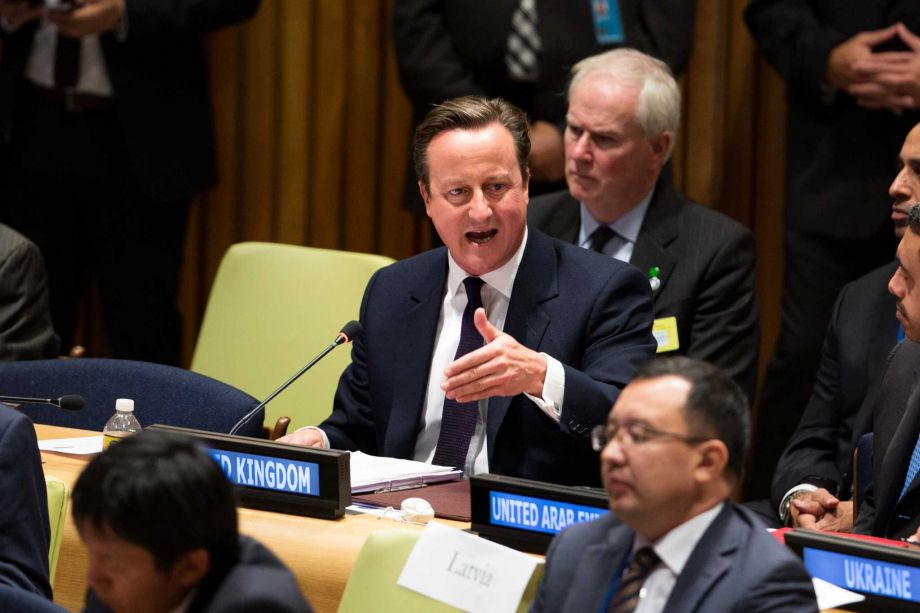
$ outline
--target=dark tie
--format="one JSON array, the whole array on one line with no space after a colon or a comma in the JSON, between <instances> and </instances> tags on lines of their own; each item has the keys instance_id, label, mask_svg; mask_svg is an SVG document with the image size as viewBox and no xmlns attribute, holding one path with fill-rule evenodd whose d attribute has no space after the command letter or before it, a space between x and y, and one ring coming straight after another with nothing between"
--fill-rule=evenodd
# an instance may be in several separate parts
<instances>
[{"instance_id":1,"label":"dark tie","mask_svg":"<svg viewBox=\"0 0 920 613\"><path fill-rule=\"evenodd\" d=\"M58 33L56 41L56 46L54 70L55 89L71 89L75 87L78 80L81 46L82 39L66 37Z\"/></svg>"},{"instance_id":2,"label":"dark tie","mask_svg":"<svg viewBox=\"0 0 920 613\"><path fill-rule=\"evenodd\" d=\"M613 596L607 609L608 613L632 613L638 605L643 584L660 560L651 547L643 547L636 551L626 571L622 577L618 590Z\"/></svg>"},{"instance_id":3,"label":"dark tie","mask_svg":"<svg viewBox=\"0 0 920 613\"><path fill-rule=\"evenodd\" d=\"M512 80L526 82L536 82L539 77L539 57L541 50L541 43L537 29L537 13L535 0L521 0L518 7L512 15L511 26L507 42L507 51L505 57L506 68Z\"/></svg>"},{"instance_id":4,"label":"dark tie","mask_svg":"<svg viewBox=\"0 0 920 613\"><path fill-rule=\"evenodd\" d=\"M478 401L460 403L455 400L445 398L442 415L441 427L433 462L436 465L464 468L470 441L475 430L478 417ZM465 287L468 302L463 312L459 344L455 356L455 360L478 348L483 347L483 338L474 325L473 315L476 309L483 306L480 292L483 281L476 277L467 277L463 282Z\"/></svg>"},{"instance_id":5,"label":"dark tie","mask_svg":"<svg viewBox=\"0 0 920 613\"><path fill-rule=\"evenodd\" d=\"M608 226L602 225L596 228L589 237L590 241L589 248L593 251L600 253L602 253L604 247L610 239L616 236L616 232Z\"/></svg>"}]
</instances>

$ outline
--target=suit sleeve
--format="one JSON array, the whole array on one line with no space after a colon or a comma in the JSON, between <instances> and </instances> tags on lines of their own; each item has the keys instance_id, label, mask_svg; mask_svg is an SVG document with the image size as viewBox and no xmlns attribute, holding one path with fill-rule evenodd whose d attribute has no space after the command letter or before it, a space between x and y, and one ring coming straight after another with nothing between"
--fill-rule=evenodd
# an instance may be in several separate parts
<instances>
[{"instance_id":1,"label":"suit sleeve","mask_svg":"<svg viewBox=\"0 0 920 613\"><path fill-rule=\"evenodd\" d=\"M50 358L57 352L58 340L54 333L50 317L44 265L40 252L34 244L23 241L14 246L7 257L0 262L0 361L9 361Z\"/></svg>"},{"instance_id":2,"label":"suit sleeve","mask_svg":"<svg viewBox=\"0 0 920 613\"><path fill-rule=\"evenodd\" d=\"M771 488L771 500L777 508L787 491L798 484L807 483L826 488L834 494L838 494L843 477L837 465L838 442L841 430L843 402L840 397L838 331L841 307L846 297L846 289L837 299L824 341L821 358L812 393L801 419L778 463Z\"/></svg>"},{"instance_id":3,"label":"suit sleeve","mask_svg":"<svg viewBox=\"0 0 920 613\"><path fill-rule=\"evenodd\" d=\"M651 332L653 316L648 282L638 270L631 266L621 266L613 273L596 300L584 333L584 347L580 365L563 364L565 372L565 395L559 424L562 431L586 437L595 425L605 423L607 416L619 393L630 381L638 368L654 357L656 344Z\"/></svg>"},{"instance_id":4,"label":"suit sleeve","mask_svg":"<svg viewBox=\"0 0 920 613\"><path fill-rule=\"evenodd\" d=\"M417 108L424 108L451 98L467 95L486 95L485 91L475 84L472 72L465 66L454 48L450 34L444 23L443 2L439 0L397 0L393 15L394 38L400 81L405 92Z\"/></svg>"},{"instance_id":5,"label":"suit sleeve","mask_svg":"<svg viewBox=\"0 0 920 613\"><path fill-rule=\"evenodd\" d=\"M743 610L747 613L782 611L792 613L817 613L818 608L815 594L810 576L798 560L789 558L784 560L758 581L751 583L743 603Z\"/></svg>"},{"instance_id":6,"label":"suit sleeve","mask_svg":"<svg viewBox=\"0 0 920 613\"><path fill-rule=\"evenodd\" d=\"M828 58L832 49L846 40L847 36L822 23L807 2L800 0L751 0L745 12L745 19L758 48L770 64L777 70L787 83L794 96L820 104L823 95L822 86Z\"/></svg>"},{"instance_id":7,"label":"suit sleeve","mask_svg":"<svg viewBox=\"0 0 920 613\"><path fill-rule=\"evenodd\" d=\"M125 16L128 40L150 37L167 37L176 31L197 32L205 32L243 21L253 16L260 5L260 0L126 0L125 5Z\"/></svg>"},{"instance_id":8,"label":"suit sleeve","mask_svg":"<svg viewBox=\"0 0 920 613\"><path fill-rule=\"evenodd\" d=\"M757 365L760 343L760 325L755 286L755 252L753 236L745 230L738 229L733 232L733 237L724 241L701 281L692 323L691 344L687 353L689 357L707 361L725 370L742 388L749 400L753 399L758 374Z\"/></svg>"},{"instance_id":9,"label":"suit sleeve","mask_svg":"<svg viewBox=\"0 0 920 613\"><path fill-rule=\"evenodd\" d=\"M369 389L366 343L366 336L371 331L365 330L364 334L357 336L352 345L352 361L341 376L335 395L332 414L319 427L327 434L331 448L346 450L361 450L367 453L377 454L373 411ZM372 276L365 292L360 310L360 320L366 327L368 324L367 311L370 298L379 276L379 271Z\"/></svg>"},{"instance_id":10,"label":"suit sleeve","mask_svg":"<svg viewBox=\"0 0 920 613\"><path fill-rule=\"evenodd\" d=\"M3 482L0 488L0 583L51 598L51 587L48 580L49 566L48 554L50 541L50 528L47 495L35 433L30 421L22 415L0 415L0 472L3 476ZM0 406L0 411L9 413L12 409Z\"/></svg>"}]
</instances>

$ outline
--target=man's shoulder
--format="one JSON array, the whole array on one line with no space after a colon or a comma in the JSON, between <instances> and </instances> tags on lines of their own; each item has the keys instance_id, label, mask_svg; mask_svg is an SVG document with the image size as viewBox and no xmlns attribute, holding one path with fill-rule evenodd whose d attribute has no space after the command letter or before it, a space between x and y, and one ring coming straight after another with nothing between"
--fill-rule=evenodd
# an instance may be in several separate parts
<instances>
[{"instance_id":1,"label":"man's shoulder","mask_svg":"<svg viewBox=\"0 0 920 613\"><path fill-rule=\"evenodd\" d=\"M559 191L545 194L531 198L528 205L528 221L535 224L539 227L547 218L556 215L562 210L570 209L579 210L579 203L570 194L568 190L561 190Z\"/></svg>"},{"instance_id":2,"label":"man's shoulder","mask_svg":"<svg viewBox=\"0 0 920 613\"><path fill-rule=\"evenodd\" d=\"M679 192L673 191L676 210L681 233L690 233L699 234L705 232L712 236L722 237L721 241L732 240L743 237L752 237L752 234L748 228L736 220L722 212L711 208L688 198Z\"/></svg>"},{"instance_id":3,"label":"man's shoulder","mask_svg":"<svg viewBox=\"0 0 920 613\"><path fill-rule=\"evenodd\" d=\"M611 530L616 529L627 529L610 511L597 518L590 521L572 524L564 529L554 537L554 553L574 552L581 552L587 545L598 544L607 541Z\"/></svg>"},{"instance_id":4,"label":"man's shoulder","mask_svg":"<svg viewBox=\"0 0 920 613\"><path fill-rule=\"evenodd\" d=\"M862 294L867 292L877 294L880 290L886 294L888 282L897 268L897 262L894 260L879 267L852 281L846 285L843 291L851 291L857 295Z\"/></svg>"}]
</instances>

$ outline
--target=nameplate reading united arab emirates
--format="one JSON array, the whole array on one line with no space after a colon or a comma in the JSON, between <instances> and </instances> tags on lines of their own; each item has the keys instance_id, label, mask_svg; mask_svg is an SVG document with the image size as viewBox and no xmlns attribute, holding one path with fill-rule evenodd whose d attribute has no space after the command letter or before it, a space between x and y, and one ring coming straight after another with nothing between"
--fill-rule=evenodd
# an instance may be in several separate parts
<instances>
[{"instance_id":1,"label":"nameplate reading united arab emirates","mask_svg":"<svg viewBox=\"0 0 920 613\"><path fill-rule=\"evenodd\" d=\"M431 522L424 530L409 557L398 580L399 585L465 611L478 612L515 612L539 560L511 549L436 522Z\"/></svg>"}]
</instances>

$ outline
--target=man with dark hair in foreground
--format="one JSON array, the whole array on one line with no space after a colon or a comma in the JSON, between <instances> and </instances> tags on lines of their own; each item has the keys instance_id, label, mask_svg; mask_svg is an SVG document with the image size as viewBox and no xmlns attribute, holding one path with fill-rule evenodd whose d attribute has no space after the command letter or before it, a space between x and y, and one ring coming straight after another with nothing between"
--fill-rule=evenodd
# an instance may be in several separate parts
<instances>
[{"instance_id":1,"label":"man with dark hair in foreground","mask_svg":"<svg viewBox=\"0 0 920 613\"><path fill-rule=\"evenodd\" d=\"M684 357L659 359L644 366L620 395L605 425L597 427L591 437L601 457L603 483L609 493L611 513L591 522L573 525L555 537L547 554L546 576L535 601L534 611L660 611L665 609L687 611L818 611L811 580L799 560L770 536L751 512L732 503L728 496L740 480L749 434L748 405L741 390L724 372L709 364Z\"/></svg>"},{"instance_id":2,"label":"man with dark hair in foreground","mask_svg":"<svg viewBox=\"0 0 920 613\"><path fill-rule=\"evenodd\" d=\"M216 612L249 611L289 613L311 611L291 573L269 550L252 539L238 535L236 509L232 486L216 462L191 440L156 432L143 432L114 445L90 462L79 478L72 495L74 521L89 554L87 612Z\"/></svg>"}]
</instances>

